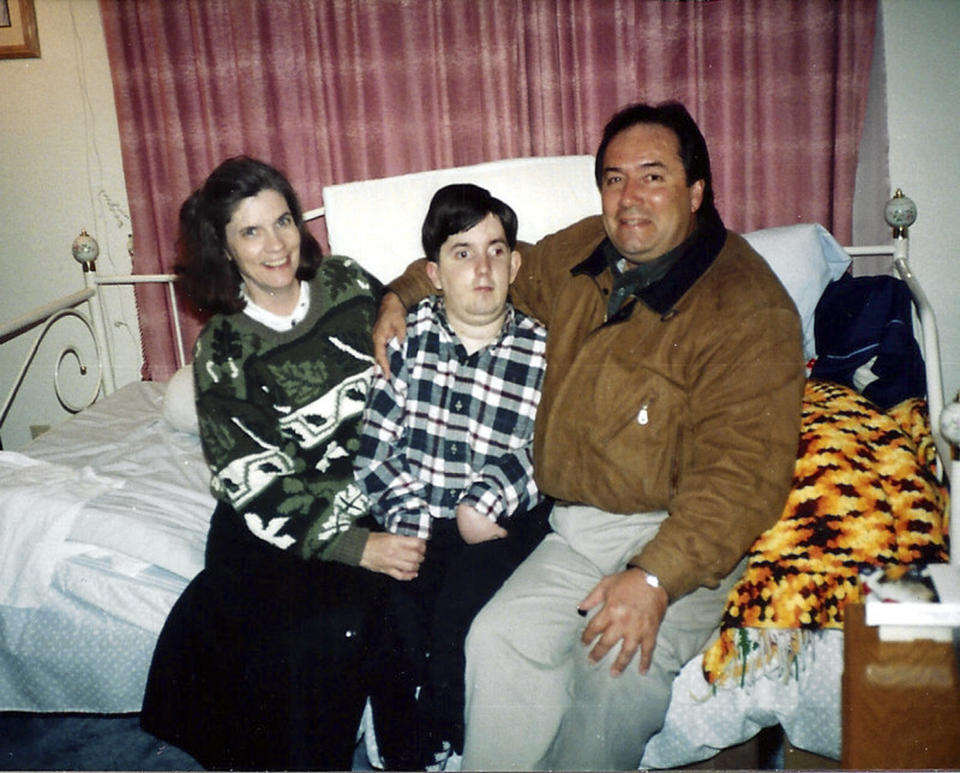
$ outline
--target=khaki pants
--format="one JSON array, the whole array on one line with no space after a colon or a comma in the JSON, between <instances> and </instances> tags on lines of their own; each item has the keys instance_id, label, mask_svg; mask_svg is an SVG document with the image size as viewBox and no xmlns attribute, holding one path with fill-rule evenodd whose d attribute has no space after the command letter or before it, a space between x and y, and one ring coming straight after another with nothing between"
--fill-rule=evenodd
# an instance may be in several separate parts
<instances>
[{"instance_id":1,"label":"khaki pants","mask_svg":"<svg viewBox=\"0 0 960 773\"><path fill-rule=\"evenodd\" d=\"M660 627L652 665L647 675L640 675L636 657L621 677L610 677L609 670L618 648L614 649L596 665L587 660L588 649L578 639L587 621L577 614L577 607L602 577L620 570L657 532L666 512L619 515L584 506L556 506L550 520L554 530L514 573L475 619L467 640L466 701L466 734L463 761L464 770L636 770L648 739L660 729L669 703L672 683L682 665L700 651L719 622L727 592L744 571L743 561L716 590L701 588L671 604Z\"/></svg>"}]
</instances>

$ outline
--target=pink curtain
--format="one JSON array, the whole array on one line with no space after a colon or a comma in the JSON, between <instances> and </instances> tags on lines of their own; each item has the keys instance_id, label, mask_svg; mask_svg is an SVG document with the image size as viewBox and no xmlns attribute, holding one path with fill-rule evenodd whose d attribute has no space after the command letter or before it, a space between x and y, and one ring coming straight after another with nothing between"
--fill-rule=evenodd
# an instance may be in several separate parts
<instances>
[{"instance_id":1,"label":"pink curtain","mask_svg":"<svg viewBox=\"0 0 960 773\"><path fill-rule=\"evenodd\" d=\"M854 178L873 47L876 0L789 0L689 2L649 0L100 0L117 102L124 167L135 234L135 271L167 271L173 263L178 205L221 159L240 152L263 158L286 171L308 209L322 204L322 185L517 156L594 153L604 122L617 108L637 100L681 99L699 122L711 149L718 206L729 227L742 230L807 221L823 222L842 242L850 240ZM168 319L162 301L144 291L139 299L147 378L166 379L174 369ZM201 323L187 327L188 345Z\"/></svg>"}]
</instances>

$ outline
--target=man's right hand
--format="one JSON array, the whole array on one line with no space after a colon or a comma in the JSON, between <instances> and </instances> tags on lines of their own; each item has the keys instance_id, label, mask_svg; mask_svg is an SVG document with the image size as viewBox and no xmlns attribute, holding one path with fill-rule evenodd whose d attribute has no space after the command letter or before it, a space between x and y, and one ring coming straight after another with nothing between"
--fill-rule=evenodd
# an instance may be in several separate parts
<instances>
[{"instance_id":1,"label":"man's right hand","mask_svg":"<svg viewBox=\"0 0 960 773\"><path fill-rule=\"evenodd\" d=\"M419 568L426 554L426 540L420 538L381 532L370 532L361 557L360 566L369 570L384 573L398 580L411 580L417 577Z\"/></svg>"},{"instance_id":2,"label":"man's right hand","mask_svg":"<svg viewBox=\"0 0 960 773\"><path fill-rule=\"evenodd\" d=\"M394 292L388 290L384 295L381 302L377 318L374 324L372 335L374 350L374 358L386 378L390 378L389 358L387 352L387 342L393 338L402 344L406 334L406 310L399 296Z\"/></svg>"},{"instance_id":3,"label":"man's right hand","mask_svg":"<svg viewBox=\"0 0 960 773\"><path fill-rule=\"evenodd\" d=\"M639 649L641 653L639 664L640 674L646 674L650 667L659 629L669 603L668 595L663 587L654 587L647 583L643 570L629 568L623 571L604 577L580 604L578 609L587 611L601 605L583 632L581 640L584 645L593 645L588 657L593 662L598 662L620 641L620 650L611 667L611 674L616 677L623 672Z\"/></svg>"}]
</instances>

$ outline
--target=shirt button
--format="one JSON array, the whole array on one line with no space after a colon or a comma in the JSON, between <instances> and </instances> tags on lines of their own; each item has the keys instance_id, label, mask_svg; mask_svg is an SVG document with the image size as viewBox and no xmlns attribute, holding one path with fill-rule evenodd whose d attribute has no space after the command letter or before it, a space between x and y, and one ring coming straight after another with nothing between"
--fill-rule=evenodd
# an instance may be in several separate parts
<instances>
[{"instance_id":1,"label":"shirt button","mask_svg":"<svg viewBox=\"0 0 960 773\"><path fill-rule=\"evenodd\" d=\"M462 402L458 399L454 406L454 409L459 413L462 409Z\"/></svg>"}]
</instances>

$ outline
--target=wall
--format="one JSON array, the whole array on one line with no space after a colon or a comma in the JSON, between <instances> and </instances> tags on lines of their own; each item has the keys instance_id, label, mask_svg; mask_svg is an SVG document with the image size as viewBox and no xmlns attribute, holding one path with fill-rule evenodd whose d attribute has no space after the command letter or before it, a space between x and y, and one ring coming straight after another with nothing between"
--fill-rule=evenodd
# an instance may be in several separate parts
<instances>
[{"instance_id":1,"label":"wall","mask_svg":"<svg viewBox=\"0 0 960 773\"><path fill-rule=\"evenodd\" d=\"M112 88L97 0L35 0L42 58L0 60L0 222L3 226L0 242L0 319L12 319L45 302L83 288L82 272L70 253L71 243L83 228L98 239L102 253L97 268L104 274L129 273L130 263L126 245L130 227ZM49 380L57 350L55 344L80 325L65 319L44 338L20 398L14 403L1 436L5 449L17 448L29 438L29 425L54 423L69 415L61 409ZM141 360L136 312L128 288L115 288L108 303L120 323L110 330L109 342L120 354L118 384L137 379ZM4 400L28 345L17 340L0 349L0 401ZM64 360L64 381L69 399L80 400L90 388L82 385L73 358ZM92 344L80 349L84 358L92 359Z\"/></svg>"},{"instance_id":2,"label":"wall","mask_svg":"<svg viewBox=\"0 0 960 773\"><path fill-rule=\"evenodd\" d=\"M0 61L0 138L0 221L3 225L0 258L4 278L0 287L0 315L4 320L82 286L81 272L69 256L70 244L82 227L97 237L101 247L100 272L120 274L129 270L126 242L130 229L108 62L96 0L36 0L42 58ZM887 65L891 182L916 200L921 216L911 231L914 271L926 287L939 319L945 383L950 394L960 388L960 306L953 297L960 285L960 84L956 75L960 52L960 3L956 0L882 0ZM28 381L28 397L14 406L2 435L5 448L16 448L29 437L29 424L50 423L63 416L46 377ZM111 300L120 323L110 331L111 344L119 353L118 384L138 378L140 359L136 315L128 298ZM19 362L7 353L8 343L0 353L0 400L4 397ZM45 343L37 361L48 371L53 348Z\"/></svg>"},{"instance_id":3,"label":"wall","mask_svg":"<svg viewBox=\"0 0 960 773\"><path fill-rule=\"evenodd\" d=\"M955 0L882 0L887 70L891 186L899 187L917 203L919 218L910 230L912 270L924 286L937 315L943 356L942 366L947 396L955 395L960 386L960 304L956 298L960 287L960 77L960 3Z\"/></svg>"}]
</instances>

